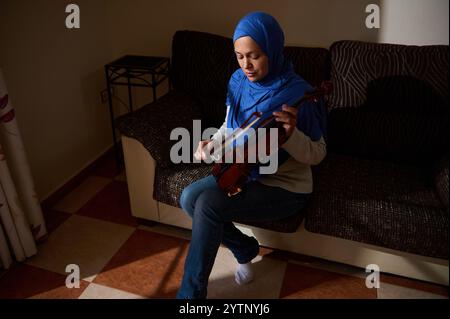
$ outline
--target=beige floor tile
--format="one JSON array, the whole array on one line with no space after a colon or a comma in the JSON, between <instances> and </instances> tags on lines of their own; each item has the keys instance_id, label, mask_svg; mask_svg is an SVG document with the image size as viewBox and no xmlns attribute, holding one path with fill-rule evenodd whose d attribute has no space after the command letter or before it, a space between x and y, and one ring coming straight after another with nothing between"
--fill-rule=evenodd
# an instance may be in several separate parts
<instances>
[{"instance_id":1,"label":"beige floor tile","mask_svg":"<svg viewBox=\"0 0 450 319\"><path fill-rule=\"evenodd\" d=\"M259 256L253 260L253 266L255 278L252 282L246 285L238 285L234 279L234 273L237 267L237 261L227 248L220 246L217 256L210 278L208 288L208 298L220 298L247 299L251 298L258 299L262 298L269 299L277 299L279 294L283 280L286 262Z\"/></svg>"},{"instance_id":2,"label":"beige floor tile","mask_svg":"<svg viewBox=\"0 0 450 319\"><path fill-rule=\"evenodd\" d=\"M378 299L448 299L447 297L440 295L434 294L429 292L403 287L381 282L378 291Z\"/></svg>"},{"instance_id":3,"label":"beige floor tile","mask_svg":"<svg viewBox=\"0 0 450 319\"><path fill-rule=\"evenodd\" d=\"M93 283L91 283L84 291L80 296L79 299L145 299L145 297L130 293L120 290L108 287Z\"/></svg>"},{"instance_id":4,"label":"beige floor tile","mask_svg":"<svg viewBox=\"0 0 450 319\"><path fill-rule=\"evenodd\" d=\"M164 224L158 224L154 226L146 226L142 225L138 226L138 229L162 234L179 238L190 240L191 238L191 230Z\"/></svg>"},{"instance_id":5,"label":"beige floor tile","mask_svg":"<svg viewBox=\"0 0 450 319\"><path fill-rule=\"evenodd\" d=\"M62 274L66 274L65 269L68 264L77 264L80 268L80 278L91 282L94 278L119 249L124 242L131 236L135 228L118 224L112 223L77 215L73 215L64 223L59 227L48 237L47 241L39 245L37 255L29 259L28 264Z\"/></svg>"},{"instance_id":6,"label":"beige floor tile","mask_svg":"<svg viewBox=\"0 0 450 319\"><path fill-rule=\"evenodd\" d=\"M69 194L56 203L53 209L64 212L70 213L74 213L82 207L102 189L108 184L110 183L112 179L102 177L94 176L90 176Z\"/></svg>"},{"instance_id":7,"label":"beige floor tile","mask_svg":"<svg viewBox=\"0 0 450 319\"><path fill-rule=\"evenodd\" d=\"M82 280L81 279L79 288L67 288L64 284L58 287L39 294L37 294L29 298L30 299L77 299L89 285L89 282Z\"/></svg>"}]
</instances>

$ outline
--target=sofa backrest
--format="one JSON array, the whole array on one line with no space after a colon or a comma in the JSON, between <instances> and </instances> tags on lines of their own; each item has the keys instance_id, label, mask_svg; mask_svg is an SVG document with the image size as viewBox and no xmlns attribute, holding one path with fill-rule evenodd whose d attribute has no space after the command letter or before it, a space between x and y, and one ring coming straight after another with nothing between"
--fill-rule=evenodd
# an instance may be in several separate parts
<instances>
[{"instance_id":1,"label":"sofa backrest","mask_svg":"<svg viewBox=\"0 0 450 319\"><path fill-rule=\"evenodd\" d=\"M172 64L171 77L174 88L179 90L183 90L199 96L225 98L228 80L231 75L238 67L237 62L233 54L233 46L231 41L227 38L221 36L203 32L189 31L177 31L173 37L172 48Z\"/></svg>"},{"instance_id":2,"label":"sofa backrest","mask_svg":"<svg viewBox=\"0 0 450 319\"><path fill-rule=\"evenodd\" d=\"M329 147L331 151L345 154L385 160L391 160L416 164L426 164L442 155L448 148L448 75L449 55L448 46L439 45L433 46L414 46L387 44L367 43L356 41L340 41L333 44L330 49L332 66L331 77L334 87L333 93L329 100Z\"/></svg>"},{"instance_id":3,"label":"sofa backrest","mask_svg":"<svg viewBox=\"0 0 450 319\"><path fill-rule=\"evenodd\" d=\"M371 43L346 40L333 43L330 48L332 68L331 73L334 89L329 102L331 108L348 107L356 107L366 104L367 89L371 82L381 78L397 76L409 76L423 81L431 86L440 96L444 101L448 101L448 77L449 55L448 46L443 45L423 46Z\"/></svg>"},{"instance_id":4,"label":"sofa backrest","mask_svg":"<svg viewBox=\"0 0 450 319\"><path fill-rule=\"evenodd\" d=\"M235 57L232 39L218 35L202 32L185 30L176 32L173 38L172 49L172 62L171 79L175 89L187 91L199 99L202 111L209 125L221 125L225 115L225 103L228 81L232 74L239 66ZM291 60L297 73L314 86L318 85L322 81L329 78L329 51L322 48L291 47L285 47L285 56Z\"/></svg>"}]
</instances>

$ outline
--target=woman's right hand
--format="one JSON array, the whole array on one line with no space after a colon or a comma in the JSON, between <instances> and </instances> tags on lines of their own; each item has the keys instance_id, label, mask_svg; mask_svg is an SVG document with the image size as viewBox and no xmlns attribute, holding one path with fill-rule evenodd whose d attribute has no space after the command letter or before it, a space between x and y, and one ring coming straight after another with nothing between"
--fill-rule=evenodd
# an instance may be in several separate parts
<instances>
[{"instance_id":1,"label":"woman's right hand","mask_svg":"<svg viewBox=\"0 0 450 319\"><path fill-rule=\"evenodd\" d=\"M205 146L211 142L210 138L209 140L203 140L199 142L196 152L194 154L195 159L200 160L205 160L209 155L205 151L209 150L207 148L205 149Z\"/></svg>"}]
</instances>

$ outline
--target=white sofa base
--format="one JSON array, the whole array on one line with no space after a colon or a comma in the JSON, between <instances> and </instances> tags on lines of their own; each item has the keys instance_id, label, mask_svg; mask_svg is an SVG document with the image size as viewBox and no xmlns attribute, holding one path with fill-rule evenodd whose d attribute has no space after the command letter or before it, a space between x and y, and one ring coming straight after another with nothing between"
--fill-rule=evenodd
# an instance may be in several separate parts
<instances>
[{"instance_id":1,"label":"white sofa base","mask_svg":"<svg viewBox=\"0 0 450 319\"><path fill-rule=\"evenodd\" d=\"M310 232L305 229L303 223L295 233L282 233L240 224L236 226L245 233L256 237L262 246L283 250L315 257L363 268L370 264L377 264L382 272L394 274L449 286L449 277L448 260L427 257L334 237ZM155 161L141 143L134 139L122 135L122 142L131 207L133 216L151 221L155 221L184 228L191 229L191 220L181 209L153 200L153 186L155 170Z\"/></svg>"}]
</instances>

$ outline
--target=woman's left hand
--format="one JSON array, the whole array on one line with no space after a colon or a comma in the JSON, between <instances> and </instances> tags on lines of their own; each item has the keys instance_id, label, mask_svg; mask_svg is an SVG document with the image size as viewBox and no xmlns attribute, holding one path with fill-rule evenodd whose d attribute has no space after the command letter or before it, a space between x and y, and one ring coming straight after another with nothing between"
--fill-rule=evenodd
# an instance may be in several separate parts
<instances>
[{"instance_id":1,"label":"woman's left hand","mask_svg":"<svg viewBox=\"0 0 450 319\"><path fill-rule=\"evenodd\" d=\"M280 112L273 112L274 117L275 115L275 120L283 123L283 128L285 128L287 138L289 138L294 130L296 126L297 122L297 109L293 107L289 107L287 104L283 104L282 107L282 111Z\"/></svg>"}]
</instances>

